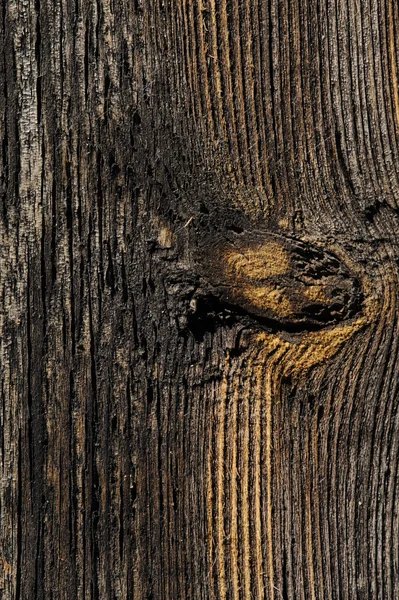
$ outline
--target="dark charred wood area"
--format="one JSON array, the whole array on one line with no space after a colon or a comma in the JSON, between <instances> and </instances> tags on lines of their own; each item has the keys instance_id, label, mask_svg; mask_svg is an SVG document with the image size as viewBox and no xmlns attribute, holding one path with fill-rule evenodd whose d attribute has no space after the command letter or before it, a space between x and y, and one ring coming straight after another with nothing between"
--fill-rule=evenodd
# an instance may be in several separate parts
<instances>
[{"instance_id":1,"label":"dark charred wood area","mask_svg":"<svg viewBox=\"0 0 399 600\"><path fill-rule=\"evenodd\" d=\"M399 4L393 0L65 0L2 0L0 22L0 596L6 600L390 600L399 598L399 517L397 501L399 442L398 270L399 266Z\"/></svg>"}]
</instances>

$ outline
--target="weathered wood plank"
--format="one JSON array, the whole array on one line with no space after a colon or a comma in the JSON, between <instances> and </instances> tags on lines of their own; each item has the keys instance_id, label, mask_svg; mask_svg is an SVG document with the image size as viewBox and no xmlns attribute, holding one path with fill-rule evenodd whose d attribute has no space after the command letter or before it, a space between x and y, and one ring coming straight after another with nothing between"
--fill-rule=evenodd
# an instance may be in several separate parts
<instances>
[{"instance_id":1,"label":"weathered wood plank","mask_svg":"<svg viewBox=\"0 0 399 600\"><path fill-rule=\"evenodd\" d=\"M4 599L242 600L399 598L398 510L398 267L399 217L398 144L399 134L398 49L399 8L393 0L208 0L96 0L13 0L3 3L0 20L0 375L1 379L0 590Z\"/></svg>"}]
</instances>

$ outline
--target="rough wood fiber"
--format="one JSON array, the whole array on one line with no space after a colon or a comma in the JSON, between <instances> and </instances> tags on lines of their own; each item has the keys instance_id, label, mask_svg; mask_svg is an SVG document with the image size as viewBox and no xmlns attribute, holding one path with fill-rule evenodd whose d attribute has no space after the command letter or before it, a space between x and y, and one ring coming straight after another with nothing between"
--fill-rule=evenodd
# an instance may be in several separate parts
<instances>
[{"instance_id":1,"label":"rough wood fiber","mask_svg":"<svg viewBox=\"0 0 399 600\"><path fill-rule=\"evenodd\" d=\"M0 456L0 596L6 600L278 600L394 599L399 597L399 517L397 507L399 439L398 383L399 117L399 5L393 0L66 0L3 0L0 18L0 235L1 433Z\"/></svg>"}]
</instances>

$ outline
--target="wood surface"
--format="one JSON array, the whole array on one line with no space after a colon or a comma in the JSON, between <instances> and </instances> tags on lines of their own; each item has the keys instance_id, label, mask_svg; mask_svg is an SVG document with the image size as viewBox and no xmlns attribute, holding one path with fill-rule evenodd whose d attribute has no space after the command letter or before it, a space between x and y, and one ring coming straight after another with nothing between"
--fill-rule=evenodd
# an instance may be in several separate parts
<instances>
[{"instance_id":1,"label":"wood surface","mask_svg":"<svg viewBox=\"0 0 399 600\"><path fill-rule=\"evenodd\" d=\"M2 0L0 19L0 597L5 600L392 600L399 599L399 515L398 506L399 415L398 296L399 240L399 3L391 0Z\"/></svg>"}]
</instances>

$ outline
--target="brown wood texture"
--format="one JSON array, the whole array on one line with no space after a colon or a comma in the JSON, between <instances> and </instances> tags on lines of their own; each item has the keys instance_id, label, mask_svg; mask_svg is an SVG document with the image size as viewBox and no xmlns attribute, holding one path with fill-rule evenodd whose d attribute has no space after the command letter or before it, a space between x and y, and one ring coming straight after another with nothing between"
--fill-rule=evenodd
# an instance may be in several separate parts
<instances>
[{"instance_id":1,"label":"brown wood texture","mask_svg":"<svg viewBox=\"0 0 399 600\"><path fill-rule=\"evenodd\" d=\"M391 0L2 0L0 15L0 384L0 597L6 600L393 600L399 598L399 514L398 510L399 410L398 300L399 230L399 4Z\"/></svg>"}]
</instances>

